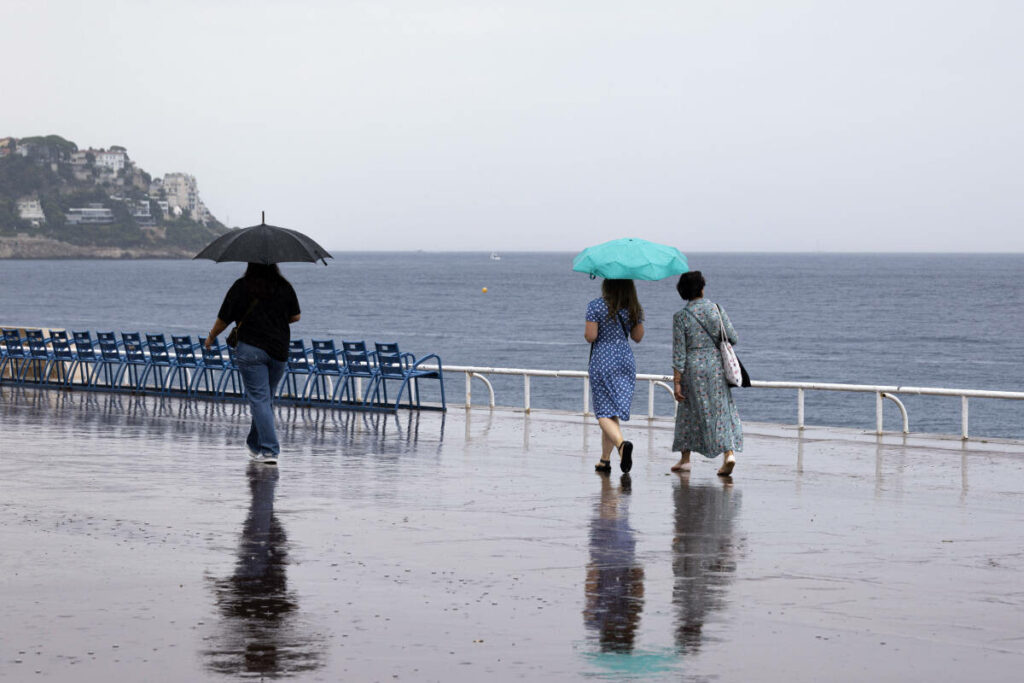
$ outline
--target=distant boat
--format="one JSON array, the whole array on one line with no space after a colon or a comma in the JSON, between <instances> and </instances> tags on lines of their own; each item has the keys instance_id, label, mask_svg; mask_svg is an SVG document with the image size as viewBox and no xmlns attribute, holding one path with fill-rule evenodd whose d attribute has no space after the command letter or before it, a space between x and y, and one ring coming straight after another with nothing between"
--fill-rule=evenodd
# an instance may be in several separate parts
<instances>
[{"instance_id":1,"label":"distant boat","mask_svg":"<svg viewBox=\"0 0 1024 683\"><path fill-rule=\"evenodd\" d=\"M491 260L496 261L501 260L501 259L500 255L496 252L491 252L490 257Z\"/></svg>"}]
</instances>

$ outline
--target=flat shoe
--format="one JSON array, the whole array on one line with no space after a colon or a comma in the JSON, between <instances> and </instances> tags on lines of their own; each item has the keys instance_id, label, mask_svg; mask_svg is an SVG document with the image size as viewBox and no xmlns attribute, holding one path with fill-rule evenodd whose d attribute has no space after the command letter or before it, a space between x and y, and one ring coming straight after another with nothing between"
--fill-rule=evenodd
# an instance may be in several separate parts
<instances>
[{"instance_id":1,"label":"flat shoe","mask_svg":"<svg viewBox=\"0 0 1024 683\"><path fill-rule=\"evenodd\" d=\"M633 444L628 440L621 443L620 448L620 453L621 455L620 466L622 473L628 473L632 467L632 456Z\"/></svg>"},{"instance_id":2,"label":"flat shoe","mask_svg":"<svg viewBox=\"0 0 1024 683\"><path fill-rule=\"evenodd\" d=\"M610 461L602 460L599 464L595 465L595 471L607 473L611 472L612 468Z\"/></svg>"},{"instance_id":3,"label":"flat shoe","mask_svg":"<svg viewBox=\"0 0 1024 683\"><path fill-rule=\"evenodd\" d=\"M730 455L725 461L722 466L717 473L720 476L729 476L731 475L736 464L735 457Z\"/></svg>"}]
</instances>

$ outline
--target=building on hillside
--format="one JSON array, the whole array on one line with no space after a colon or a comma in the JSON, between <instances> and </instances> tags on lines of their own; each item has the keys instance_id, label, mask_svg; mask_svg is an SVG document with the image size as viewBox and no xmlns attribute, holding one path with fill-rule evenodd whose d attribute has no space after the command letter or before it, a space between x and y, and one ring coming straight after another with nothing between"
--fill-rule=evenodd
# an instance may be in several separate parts
<instances>
[{"instance_id":1,"label":"building on hillside","mask_svg":"<svg viewBox=\"0 0 1024 683\"><path fill-rule=\"evenodd\" d=\"M151 211L149 199L146 199L130 203L131 214L136 223L140 227L154 227L156 223Z\"/></svg>"},{"instance_id":2,"label":"building on hillside","mask_svg":"<svg viewBox=\"0 0 1024 683\"><path fill-rule=\"evenodd\" d=\"M90 203L86 207L74 208L70 208L65 215L68 225L82 225L91 224L95 225L110 224L114 222L114 217L112 211L101 203Z\"/></svg>"},{"instance_id":3,"label":"building on hillside","mask_svg":"<svg viewBox=\"0 0 1024 683\"><path fill-rule=\"evenodd\" d=\"M40 201L37 197L29 196L18 199L17 206L19 217L23 220L29 221L32 227L39 228L45 221L45 215Z\"/></svg>"},{"instance_id":4,"label":"building on hillside","mask_svg":"<svg viewBox=\"0 0 1024 683\"><path fill-rule=\"evenodd\" d=\"M169 173L164 176L163 185L167 201L171 207L179 209L181 213L188 216L193 221L201 221L202 213L200 209L201 204L199 197L196 180L193 176L182 173Z\"/></svg>"},{"instance_id":5,"label":"building on hillside","mask_svg":"<svg viewBox=\"0 0 1024 683\"><path fill-rule=\"evenodd\" d=\"M14 138L8 137L0 138L0 158L8 156L14 152L16 145Z\"/></svg>"},{"instance_id":6,"label":"building on hillside","mask_svg":"<svg viewBox=\"0 0 1024 683\"><path fill-rule=\"evenodd\" d=\"M117 151L95 150L94 153L96 166L106 168L115 174L124 169L127 161L127 156L125 152Z\"/></svg>"}]
</instances>

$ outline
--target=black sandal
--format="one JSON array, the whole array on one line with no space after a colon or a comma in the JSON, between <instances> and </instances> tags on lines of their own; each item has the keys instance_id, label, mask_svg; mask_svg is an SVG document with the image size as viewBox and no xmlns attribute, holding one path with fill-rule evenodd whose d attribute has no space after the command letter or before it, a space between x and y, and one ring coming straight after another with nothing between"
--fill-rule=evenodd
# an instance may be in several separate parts
<instances>
[{"instance_id":1,"label":"black sandal","mask_svg":"<svg viewBox=\"0 0 1024 683\"><path fill-rule=\"evenodd\" d=\"M629 440L624 440L620 445L619 450L621 455L620 466L622 472L627 473L632 469L632 455L633 445Z\"/></svg>"},{"instance_id":2,"label":"black sandal","mask_svg":"<svg viewBox=\"0 0 1024 683\"><path fill-rule=\"evenodd\" d=\"M612 469L610 460L601 460L599 464L595 465L595 471L605 473L610 473Z\"/></svg>"}]
</instances>

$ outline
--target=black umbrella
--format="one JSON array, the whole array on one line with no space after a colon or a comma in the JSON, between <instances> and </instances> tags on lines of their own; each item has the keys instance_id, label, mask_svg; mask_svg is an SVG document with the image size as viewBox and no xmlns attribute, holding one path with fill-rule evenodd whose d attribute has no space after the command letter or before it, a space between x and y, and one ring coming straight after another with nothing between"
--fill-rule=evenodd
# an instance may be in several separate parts
<instances>
[{"instance_id":1,"label":"black umbrella","mask_svg":"<svg viewBox=\"0 0 1024 683\"><path fill-rule=\"evenodd\" d=\"M321 260L326 265L325 258L333 258L331 254L309 237L297 231L262 223L258 225L240 229L234 229L214 240L196 255L193 259L208 259L218 262L240 262L270 264L285 262L314 262Z\"/></svg>"}]
</instances>

